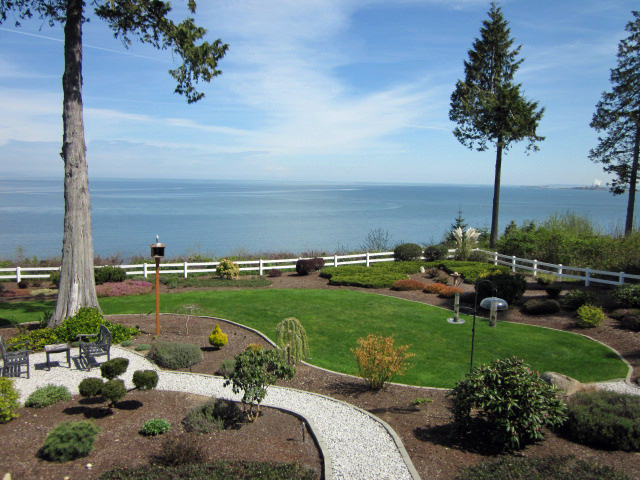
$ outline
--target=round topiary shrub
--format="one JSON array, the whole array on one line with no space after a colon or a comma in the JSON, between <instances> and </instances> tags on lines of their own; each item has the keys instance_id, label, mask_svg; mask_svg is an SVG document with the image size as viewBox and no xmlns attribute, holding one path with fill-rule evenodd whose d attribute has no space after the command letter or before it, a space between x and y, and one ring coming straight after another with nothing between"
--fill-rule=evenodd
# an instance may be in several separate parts
<instances>
[{"instance_id":1,"label":"round topiary shrub","mask_svg":"<svg viewBox=\"0 0 640 480\"><path fill-rule=\"evenodd\" d=\"M42 408L61 401L65 401L71 399L71 394L65 386L59 386L51 384L39 388L30 394L25 403L25 407L38 408Z\"/></svg>"},{"instance_id":2,"label":"round topiary shrub","mask_svg":"<svg viewBox=\"0 0 640 480\"><path fill-rule=\"evenodd\" d=\"M125 358L113 358L101 364L100 367L102 377L111 380L125 373L127 369L129 364L129 360Z\"/></svg>"},{"instance_id":3,"label":"round topiary shrub","mask_svg":"<svg viewBox=\"0 0 640 480\"><path fill-rule=\"evenodd\" d=\"M110 401L111 406L116 405L114 404L121 400L125 397L127 391L123 380L119 379L111 379L104 383L102 389L101 395L105 398Z\"/></svg>"},{"instance_id":4,"label":"round topiary shrub","mask_svg":"<svg viewBox=\"0 0 640 480\"><path fill-rule=\"evenodd\" d=\"M187 432L207 433L235 427L242 422L244 417L242 411L235 402L218 399L212 399L191 409L183 421L183 426Z\"/></svg>"},{"instance_id":5,"label":"round topiary shrub","mask_svg":"<svg viewBox=\"0 0 640 480\"><path fill-rule=\"evenodd\" d=\"M157 418L146 421L143 425L139 433L145 436L151 436L160 435L165 433L170 430L171 426L169 422L164 419L160 418Z\"/></svg>"},{"instance_id":6,"label":"round topiary shrub","mask_svg":"<svg viewBox=\"0 0 640 480\"><path fill-rule=\"evenodd\" d=\"M209 342L212 347L219 348L228 344L228 336L224 333L223 333L219 324L216 324L212 333L208 337Z\"/></svg>"},{"instance_id":7,"label":"round topiary shrub","mask_svg":"<svg viewBox=\"0 0 640 480\"><path fill-rule=\"evenodd\" d=\"M586 304L577 309L578 321L578 325L583 328L592 328L600 326L604 323L605 315L601 307Z\"/></svg>"},{"instance_id":8,"label":"round topiary shrub","mask_svg":"<svg viewBox=\"0 0 640 480\"><path fill-rule=\"evenodd\" d=\"M402 291L421 290L425 288L425 284L417 280L409 279L397 280L391 287L391 290Z\"/></svg>"},{"instance_id":9,"label":"round topiary shrub","mask_svg":"<svg viewBox=\"0 0 640 480\"><path fill-rule=\"evenodd\" d=\"M200 348L194 344L174 342L155 342L149 352L148 357L157 364L162 367L170 369L176 369L187 368L202 361L202 352Z\"/></svg>"},{"instance_id":10,"label":"round topiary shrub","mask_svg":"<svg viewBox=\"0 0 640 480\"><path fill-rule=\"evenodd\" d=\"M46 460L58 462L64 462L87 456L92 451L95 438L100 429L91 422L86 420L77 422L64 422L56 426L47 436L43 445L39 451L40 457Z\"/></svg>"},{"instance_id":11,"label":"round topiary shrub","mask_svg":"<svg viewBox=\"0 0 640 480\"><path fill-rule=\"evenodd\" d=\"M159 379L156 371L152 370L139 370L134 372L132 379L132 381L135 387L140 390L150 390L156 388Z\"/></svg>"},{"instance_id":12,"label":"round topiary shrub","mask_svg":"<svg viewBox=\"0 0 640 480\"><path fill-rule=\"evenodd\" d=\"M533 315L545 315L557 313L562 309L558 301L551 299L535 299L531 299L524 303L522 310L525 313Z\"/></svg>"},{"instance_id":13,"label":"round topiary shrub","mask_svg":"<svg viewBox=\"0 0 640 480\"><path fill-rule=\"evenodd\" d=\"M425 247L423 254L425 261L430 262L442 260L446 260L449 254L448 247L442 244L436 244Z\"/></svg>"},{"instance_id":14,"label":"round topiary shrub","mask_svg":"<svg viewBox=\"0 0 640 480\"><path fill-rule=\"evenodd\" d=\"M414 243L404 243L406 244L401 244L395 247L394 252L394 259L397 261L413 261L420 260L423 252L423 250L421 246Z\"/></svg>"},{"instance_id":15,"label":"round topiary shrub","mask_svg":"<svg viewBox=\"0 0 640 480\"><path fill-rule=\"evenodd\" d=\"M565 426L565 430L569 436L578 442L611 450L640 451L640 397L612 392L600 391L598 392L581 392L571 397L568 404L568 419Z\"/></svg>"},{"instance_id":16,"label":"round topiary shrub","mask_svg":"<svg viewBox=\"0 0 640 480\"><path fill-rule=\"evenodd\" d=\"M19 416L18 411L20 406L19 399L19 391L15 388L13 379L5 377L0 377L0 423L6 423Z\"/></svg>"},{"instance_id":17,"label":"round topiary shrub","mask_svg":"<svg viewBox=\"0 0 640 480\"><path fill-rule=\"evenodd\" d=\"M621 326L626 329L634 331L640 331L640 313L630 313L620 318L619 322Z\"/></svg>"},{"instance_id":18,"label":"round topiary shrub","mask_svg":"<svg viewBox=\"0 0 640 480\"><path fill-rule=\"evenodd\" d=\"M479 298L485 298L495 296L503 299L510 305L521 298L526 290L527 284L524 275L517 273L516 274L500 272L501 273L495 273L479 278L476 284Z\"/></svg>"},{"instance_id":19,"label":"round topiary shrub","mask_svg":"<svg viewBox=\"0 0 640 480\"><path fill-rule=\"evenodd\" d=\"M104 382L101 378L94 377L90 377L82 380L78 387L80 395L84 397L93 397L101 395Z\"/></svg>"},{"instance_id":20,"label":"round topiary shrub","mask_svg":"<svg viewBox=\"0 0 640 480\"><path fill-rule=\"evenodd\" d=\"M559 283L553 283L545 287L545 291L550 298L553 299L557 299L560 294L562 290L562 285Z\"/></svg>"},{"instance_id":21,"label":"round topiary shrub","mask_svg":"<svg viewBox=\"0 0 640 480\"><path fill-rule=\"evenodd\" d=\"M462 431L476 428L482 432L481 437L490 441L494 447L505 449L522 449L526 444L544 439L542 428L546 426L553 427L559 426L566 420L566 406L556 398L556 390L520 359L513 357L508 359L498 359L490 364L477 367L453 388L449 394L453 399L453 411L455 424Z\"/></svg>"},{"instance_id":22,"label":"round topiary shrub","mask_svg":"<svg viewBox=\"0 0 640 480\"><path fill-rule=\"evenodd\" d=\"M573 309L577 309L582 306L586 304L594 304L597 302L597 298L594 293L588 290L579 289L575 289L570 291L565 294L562 300L563 305L568 308Z\"/></svg>"}]
</instances>

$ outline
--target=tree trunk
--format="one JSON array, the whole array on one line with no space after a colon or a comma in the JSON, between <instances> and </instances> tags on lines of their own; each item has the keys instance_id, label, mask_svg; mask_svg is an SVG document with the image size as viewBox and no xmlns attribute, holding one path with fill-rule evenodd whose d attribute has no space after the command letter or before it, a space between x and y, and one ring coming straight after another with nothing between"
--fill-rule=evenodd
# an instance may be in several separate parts
<instances>
[{"instance_id":1,"label":"tree trunk","mask_svg":"<svg viewBox=\"0 0 640 480\"><path fill-rule=\"evenodd\" d=\"M499 217L500 192L501 172L502 152L503 148L501 139L497 142L496 163L495 169L494 192L493 201L492 220L490 236L490 248L494 249L498 239L499 227L498 223Z\"/></svg>"},{"instance_id":2,"label":"tree trunk","mask_svg":"<svg viewBox=\"0 0 640 480\"><path fill-rule=\"evenodd\" d=\"M56 309L49 323L51 327L61 324L64 319L75 314L82 307L99 307L95 288L90 198L89 191L83 118L82 87L82 42L83 0L67 0L66 21L64 30L65 38L64 46L65 64L63 79L63 143L61 156L64 162L64 188L65 208L61 274Z\"/></svg>"},{"instance_id":3,"label":"tree trunk","mask_svg":"<svg viewBox=\"0 0 640 480\"><path fill-rule=\"evenodd\" d=\"M636 120L636 129L634 143L632 167L631 170L629 184L629 195L627 209L625 228L625 235L631 234L633 227L636 188L637 181L639 157L640 143L640 120Z\"/></svg>"}]
</instances>

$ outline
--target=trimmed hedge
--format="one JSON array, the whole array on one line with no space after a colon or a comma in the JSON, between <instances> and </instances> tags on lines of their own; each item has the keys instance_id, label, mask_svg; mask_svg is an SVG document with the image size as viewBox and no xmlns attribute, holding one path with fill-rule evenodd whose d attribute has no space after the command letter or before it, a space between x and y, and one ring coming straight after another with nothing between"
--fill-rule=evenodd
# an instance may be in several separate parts
<instances>
[{"instance_id":1,"label":"trimmed hedge","mask_svg":"<svg viewBox=\"0 0 640 480\"><path fill-rule=\"evenodd\" d=\"M404 243L406 244L401 244L395 247L394 252L394 259L397 261L413 261L420 260L423 252L423 248L419 245L414 243Z\"/></svg>"},{"instance_id":2,"label":"trimmed hedge","mask_svg":"<svg viewBox=\"0 0 640 480\"><path fill-rule=\"evenodd\" d=\"M537 299L532 299L525 302L522 309L524 313L535 315L545 315L557 313L561 310L561 306L556 300L543 298L540 299L536 298Z\"/></svg>"},{"instance_id":3,"label":"trimmed hedge","mask_svg":"<svg viewBox=\"0 0 640 480\"><path fill-rule=\"evenodd\" d=\"M175 370L182 368L187 368L202 361L202 351L198 346L189 343L169 342L165 342L157 341L153 345L147 357L162 367Z\"/></svg>"}]
</instances>

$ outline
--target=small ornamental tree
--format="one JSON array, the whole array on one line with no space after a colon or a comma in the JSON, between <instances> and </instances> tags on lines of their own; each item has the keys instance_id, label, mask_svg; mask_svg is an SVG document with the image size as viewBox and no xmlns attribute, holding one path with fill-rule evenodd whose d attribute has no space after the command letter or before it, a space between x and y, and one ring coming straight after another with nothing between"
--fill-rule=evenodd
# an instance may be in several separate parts
<instances>
[{"instance_id":1,"label":"small ornamental tree","mask_svg":"<svg viewBox=\"0 0 640 480\"><path fill-rule=\"evenodd\" d=\"M352 350L355 356L359 369L360 375L371 389L376 390L380 390L396 375L402 375L408 367L407 359L415 355L406 351L411 347L409 345L394 347L394 340L393 336L385 337L369 334L366 339L362 338L358 338L358 347Z\"/></svg>"},{"instance_id":2,"label":"small ornamental tree","mask_svg":"<svg viewBox=\"0 0 640 480\"><path fill-rule=\"evenodd\" d=\"M295 373L295 367L287 364L278 350L268 349L255 349L249 348L235 356L235 366L234 371L225 374L224 386L232 385L233 393L243 392L242 404L247 419L254 422L260 414L260 403L265 398L267 391L267 386L274 384L278 379L292 379Z\"/></svg>"},{"instance_id":3,"label":"small ornamental tree","mask_svg":"<svg viewBox=\"0 0 640 480\"><path fill-rule=\"evenodd\" d=\"M453 407L454 420L459 429L468 430L474 426L479 426L483 433L482 438L489 439L496 448L503 449L522 449L526 444L544 439L542 427L557 427L563 424L567 417L565 404L556 398L556 389L548 384L521 359L514 357L508 359L499 359L490 364L477 367L461 381L448 394L454 398Z\"/></svg>"},{"instance_id":4,"label":"small ornamental tree","mask_svg":"<svg viewBox=\"0 0 640 480\"><path fill-rule=\"evenodd\" d=\"M216 274L223 278L234 279L238 277L240 273L239 267L232 261L227 259L222 259L216 269Z\"/></svg>"},{"instance_id":5,"label":"small ornamental tree","mask_svg":"<svg viewBox=\"0 0 640 480\"><path fill-rule=\"evenodd\" d=\"M298 361L308 359L310 355L306 332L299 320L294 317L289 317L280 322L276 327L277 336L276 343L280 349L284 352L288 365L295 365Z\"/></svg>"}]
</instances>

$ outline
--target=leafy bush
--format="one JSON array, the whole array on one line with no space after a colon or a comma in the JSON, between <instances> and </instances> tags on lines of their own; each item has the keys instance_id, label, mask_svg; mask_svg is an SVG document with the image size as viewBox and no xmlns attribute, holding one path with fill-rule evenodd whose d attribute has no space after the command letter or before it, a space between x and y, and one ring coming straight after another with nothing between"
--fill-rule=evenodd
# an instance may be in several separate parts
<instances>
[{"instance_id":1,"label":"leafy bush","mask_svg":"<svg viewBox=\"0 0 640 480\"><path fill-rule=\"evenodd\" d=\"M114 283L123 282L126 278L126 271L121 268L114 266L105 266L103 267L95 267L94 273L95 281L96 285L101 285L107 283Z\"/></svg>"},{"instance_id":2,"label":"leafy bush","mask_svg":"<svg viewBox=\"0 0 640 480\"><path fill-rule=\"evenodd\" d=\"M275 268L270 270L269 271L267 275L268 277L273 278L281 277L282 275L282 274L281 270Z\"/></svg>"},{"instance_id":3,"label":"leafy bush","mask_svg":"<svg viewBox=\"0 0 640 480\"><path fill-rule=\"evenodd\" d=\"M433 261L446 260L449 254L447 245L441 244L433 244L435 245L430 245L425 248L423 253L425 261L431 262Z\"/></svg>"},{"instance_id":4,"label":"leafy bush","mask_svg":"<svg viewBox=\"0 0 640 480\"><path fill-rule=\"evenodd\" d=\"M29 282L25 280L22 280L18 282L18 288L21 289L25 289L29 288Z\"/></svg>"},{"instance_id":5,"label":"leafy bush","mask_svg":"<svg viewBox=\"0 0 640 480\"><path fill-rule=\"evenodd\" d=\"M15 387L13 379L5 377L0 377L0 423L6 423L19 416L18 411L20 406L19 399L19 393Z\"/></svg>"},{"instance_id":6,"label":"leafy bush","mask_svg":"<svg viewBox=\"0 0 640 480\"><path fill-rule=\"evenodd\" d=\"M479 465L463 468L455 480L546 480L550 479L565 480L632 480L627 475L610 467L575 459L573 456L555 456L539 458L504 456L497 459L486 461Z\"/></svg>"},{"instance_id":7,"label":"leafy bush","mask_svg":"<svg viewBox=\"0 0 640 480\"><path fill-rule=\"evenodd\" d=\"M71 394L65 386L59 386L51 384L39 388L29 395L25 403L25 407L38 408L42 408L58 402L65 401L71 399Z\"/></svg>"},{"instance_id":8,"label":"leafy bush","mask_svg":"<svg viewBox=\"0 0 640 480\"><path fill-rule=\"evenodd\" d=\"M480 278L476 284L476 288L478 293L479 298L485 298L495 296L503 299L510 305L522 297L527 288L527 284L524 275L520 274L502 273L494 273Z\"/></svg>"},{"instance_id":9,"label":"leafy bush","mask_svg":"<svg viewBox=\"0 0 640 480\"><path fill-rule=\"evenodd\" d=\"M152 360L157 364L162 367L175 370L189 367L202 361L202 352L198 346L189 343L167 342L162 342L158 341L153 344L148 356Z\"/></svg>"},{"instance_id":10,"label":"leafy bush","mask_svg":"<svg viewBox=\"0 0 640 480\"><path fill-rule=\"evenodd\" d=\"M78 334L98 334L101 325L105 325L112 334L112 342L117 344L130 339L139 334L139 330L134 327L126 327L120 324L110 322L104 318L100 311L94 308L84 307L79 310L75 316L65 319L61 325L54 330L58 341L67 343L76 342Z\"/></svg>"},{"instance_id":11,"label":"leafy bush","mask_svg":"<svg viewBox=\"0 0 640 480\"><path fill-rule=\"evenodd\" d=\"M544 287L547 287L555 283L557 283L558 279L559 278L555 275L551 274L539 273L536 277L536 282L540 285Z\"/></svg>"},{"instance_id":12,"label":"leafy bush","mask_svg":"<svg viewBox=\"0 0 640 480\"><path fill-rule=\"evenodd\" d=\"M219 324L216 324L212 333L208 337L209 343L214 347L219 348L228 344L228 336L224 333L223 333Z\"/></svg>"},{"instance_id":13,"label":"leafy bush","mask_svg":"<svg viewBox=\"0 0 640 480\"><path fill-rule=\"evenodd\" d=\"M544 315L557 313L561 310L560 304L556 300L550 299L541 299L535 298L525 302L522 309L524 313L535 315Z\"/></svg>"},{"instance_id":14,"label":"leafy bush","mask_svg":"<svg viewBox=\"0 0 640 480\"><path fill-rule=\"evenodd\" d=\"M596 304L597 298L594 293L588 290L579 289L575 289L570 291L565 294L562 300L564 306L572 309L576 309L586 304Z\"/></svg>"},{"instance_id":15,"label":"leafy bush","mask_svg":"<svg viewBox=\"0 0 640 480\"><path fill-rule=\"evenodd\" d=\"M640 312L636 311L635 313L630 313L626 315L619 319L620 324L623 328L634 331L640 331Z\"/></svg>"},{"instance_id":16,"label":"leafy bush","mask_svg":"<svg viewBox=\"0 0 640 480\"><path fill-rule=\"evenodd\" d=\"M125 358L114 358L107 361L100 365L101 376L109 380L111 380L125 373L127 369L129 364L129 360Z\"/></svg>"},{"instance_id":17,"label":"leafy bush","mask_svg":"<svg viewBox=\"0 0 640 480\"><path fill-rule=\"evenodd\" d=\"M483 433L482 438L489 439L495 447L513 449L522 448L528 443L544 439L541 428L547 426L553 427L561 425L566 420L566 406L557 398L555 389L541 379L542 378L520 359L514 357L507 359L498 359L490 364L477 367L461 381L448 394L453 397L453 408L454 420L458 427L465 430L478 425Z\"/></svg>"},{"instance_id":18,"label":"leafy bush","mask_svg":"<svg viewBox=\"0 0 640 480\"><path fill-rule=\"evenodd\" d=\"M218 368L217 373L222 376L229 375L234 372L233 371L235 366L235 360L233 359L226 359L222 361L221 361L220 365Z\"/></svg>"},{"instance_id":19,"label":"leafy bush","mask_svg":"<svg viewBox=\"0 0 640 480\"><path fill-rule=\"evenodd\" d=\"M158 381L158 375L156 371L152 370L138 370L133 373L132 381L135 387L140 390L150 390L156 388Z\"/></svg>"},{"instance_id":20,"label":"leafy bush","mask_svg":"<svg viewBox=\"0 0 640 480\"><path fill-rule=\"evenodd\" d=\"M384 387L394 376L403 374L409 366L406 361L415 354L406 352L411 347L409 345L394 347L394 340L393 336L385 337L369 334L367 338L357 338L358 346L352 350L355 356L360 375L371 389L378 390Z\"/></svg>"},{"instance_id":21,"label":"leafy bush","mask_svg":"<svg viewBox=\"0 0 640 480\"><path fill-rule=\"evenodd\" d=\"M184 436L177 436L169 435L162 444L160 453L153 457L153 462L163 466L190 466L195 464L204 462L207 457L206 449L207 445L205 439L195 436L185 439ZM159 474L154 478L167 478L165 469L161 469ZM186 478L191 477L188 474Z\"/></svg>"},{"instance_id":22,"label":"leafy bush","mask_svg":"<svg viewBox=\"0 0 640 480\"><path fill-rule=\"evenodd\" d=\"M243 421L243 415L241 410L235 402L218 399L211 399L206 402L191 409L183 421L183 425L186 431L200 433L208 433L215 431L237 427Z\"/></svg>"},{"instance_id":23,"label":"leafy bush","mask_svg":"<svg viewBox=\"0 0 640 480\"><path fill-rule=\"evenodd\" d=\"M230 279L239 277L240 272L239 268L233 261L226 259L222 259L216 269L216 272L219 277Z\"/></svg>"},{"instance_id":24,"label":"leafy bush","mask_svg":"<svg viewBox=\"0 0 640 480\"><path fill-rule=\"evenodd\" d=\"M136 348L133 348L137 351L146 351L151 349L151 345L147 344L140 344L134 347Z\"/></svg>"},{"instance_id":25,"label":"leafy bush","mask_svg":"<svg viewBox=\"0 0 640 480\"><path fill-rule=\"evenodd\" d=\"M640 451L640 397L612 392L600 391L598 392L581 392L571 397L568 404L568 420L566 424L566 431L569 436L578 442L611 450Z\"/></svg>"},{"instance_id":26,"label":"leafy bush","mask_svg":"<svg viewBox=\"0 0 640 480\"><path fill-rule=\"evenodd\" d=\"M143 295L151 293L152 289L152 284L145 281L126 280L120 283L108 282L96 286L96 292L99 297L116 297L134 295Z\"/></svg>"},{"instance_id":27,"label":"leafy bush","mask_svg":"<svg viewBox=\"0 0 640 480\"><path fill-rule=\"evenodd\" d=\"M30 350L37 351L43 350L45 345L60 343L60 341L54 329L46 328L29 331L26 333L20 333L6 341L6 346L9 351L15 350L23 348L22 343L28 342Z\"/></svg>"},{"instance_id":28,"label":"leafy bush","mask_svg":"<svg viewBox=\"0 0 640 480\"><path fill-rule=\"evenodd\" d=\"M80 382L78 387L80 395L84 397L95 397L101 395L104 382L101 378L93 377L85 378Z\"/></svg>"},{"instance_id":29,"label":"leafy bush","mask_svg":"<svg viewBox=\"0 0 640 480\"><path fill-rule=\"evenodd\" d=\"M422 250L423 250L421 246L413 243L404 243L406 244L401 244L395 247L394 252L394 259L397 261L413 261L420 260L422 255Z\"/></svg>"},{"instance_id":30,"label":"leafy bush","mask_svg":"<svg viewBox=\"0 0 640 480\"><path fill-rule=\"evenodd\" d=\"M123 380L119 379L112 379L105 382L102 387L101 395L105 398L110 401L110 406L114 406L116 403L124 398L127 392L125 385Z\"/></svg>"},{"instance_id":31,"label":"leafy bush","mask_svg":"<svg viewBox=\"0 0 640 480\"><path fill-rule=\"evenodd\" d=\"M402 279L404 280L399 280L392 285L391 288L392 290L401 291L422 290L425 286L424 283L417 280L409 279Z\"/></svg>"},{"instance_id":32,"label":"leafy bush","mask_svg":"<svg viewBox=\"0 0 640 480\"><path fill-rule=\"evenodd\" d=\"M52 271L50 275L50 281L56 288L59 286L60 276L61 275L59 270L57 271Z\"/></svg>"},{"instance_id":33,"label":"leafy bush","mask_svg":"<svg viewBox=\"0 0 640 480\"><path fill-rule=\"evenodd\" d=\"M289 365L294 365L298 362L309 358L310 354L306 332L300 321L294 317L289 317L280 322L276 327L276 345L283 351Z\"/></svg>"},{"instance_id":34,"label":"leafy bush","mask_svg":"<svg viewBox=\"0 0 640 480\"><path fill-rule=\"evenodd\" d=\"M121 342L120 346L121 345L123 347L128 347L132 345L133 343L133 341L129 340L128 340Z\"/></svg>"},{"instance_id":35,"label":"leafy bush","mask_svg":"<svg viewBox=\"0 0 640 480\"><path fill-rule=\"evenodd\" d=\"M600 326L604 323L605 315L601 307L585 304L580 307L577 312L578 318L578 325L583 328L592 328Z\"/></svg>"},{"instance_id":36,"label":"leafy bush","mask_svg":"<svg viewBox=\"0 0 640 480\"><path fill-rule=\"evenodd\" d=\"M553 283L545 287L545 291L548 295L550 298L555 299L559 296L562 290L562 285L559 283Z\"/></svg>"},{"instance_id":37,"label":"leafy bush","mask_svg":"<svg viewBox=\"0 0 640 480\"><path fill-rule=\"evenodd\" d=\"M441 274L437 274L433 279L434 282L439 283L444 285L448 285L449 281L449 276L445 274L443 274L439 273Z\"/></svg>"},{"instance_id":38,"label":"leafy bush","mask_svg":"<svg viewBox=\"0 0 640 480\"><path fill-rule=\"evenodd\" d=\"M171 424L164 419L160 418L155 418L147 421L143 425L139 433L145 436L151 436L160 435L165 433L171 429Z\"/></svg>"},{"instance_id":39,"label":"leafy bush","mask_svg":"<svg viewBox=\"0 0 640 480\"><path fill-rule=\"evenodd\" d=\"M325 264L324 259L319 257L308 259L298 259L296 263L296 271L299 275L303 276L308 275L312 272L317 271L323 268Z\"/></svg>"},{"instance_id":40,"label":"leafy bush","mask_svg":"<svg viewBox=\"0 0 640 480\"><path fill-rule=\"evenodd\" d=\"M92 451L95 438L100 429L91 422L86 420L77 422L64 422L58 425L52 430L48 434L43 445L39 451L39 455L46 460L60 462L64 462L87 456Z\"/></svg>"},{"instance_id":41,"label":"leafy bush","mask_svg":"<svg viewBox=\"0 0 640 480\"><path fill-rule=\"evenodd\" d=\"M613 299L620 308L640 308L640 285L636 284L637 285L623 285L615 287L611 294Z\"/></svg>"}]
</instances>

